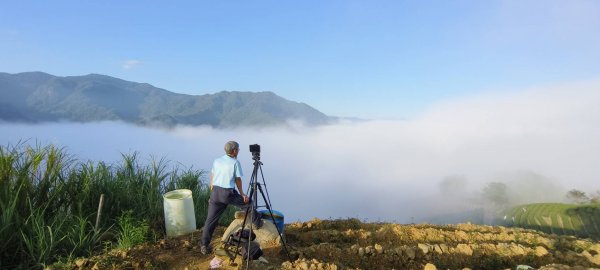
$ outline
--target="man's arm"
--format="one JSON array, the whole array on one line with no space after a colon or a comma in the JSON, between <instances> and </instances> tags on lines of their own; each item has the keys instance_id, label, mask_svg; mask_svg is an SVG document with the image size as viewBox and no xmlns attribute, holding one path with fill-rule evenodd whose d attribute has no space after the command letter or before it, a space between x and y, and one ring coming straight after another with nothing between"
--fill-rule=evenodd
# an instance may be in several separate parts
<instances>
[{"instance_id":1,"label":"man's arm","mask_svg":"<svg viewBox=\"0 0 600 270\"><path fill-rule=\"evenodd\" d=\"M244 191L243 193L242 181L241 177L236 177L236 185L240 195L245 196Z\"/></svg>"},{"instance_id":2,"label":"man's arm","mask_svg":"<svg viewBox=\"0 0 600 270\"><path fill-rule=\"evenodd\" d=\"M244 199L244 203L248 203L249 202L249 198L244 194L242 186L242 179L240 177L236 177L236 185L238 189L240 194L243 198Z\"/></svg>"}]
</instances>

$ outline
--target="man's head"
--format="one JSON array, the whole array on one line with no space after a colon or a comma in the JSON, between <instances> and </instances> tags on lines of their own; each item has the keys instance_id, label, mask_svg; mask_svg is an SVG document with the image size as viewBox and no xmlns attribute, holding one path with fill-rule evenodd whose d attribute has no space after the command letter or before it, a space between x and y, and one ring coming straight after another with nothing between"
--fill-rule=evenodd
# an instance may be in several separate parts
<instances>
[{"instance_id":1,"label":"man's head","mask_svg":"<svg viewBox=\"0 0 600 270\"><path fill-rule=\"evenodd\" d=\"M237 157L237 155L239 151L239 145L237 142L233 141L230 141L225 144L224 149L226 154L233 157Z\"/></svg>"}]
</instances>

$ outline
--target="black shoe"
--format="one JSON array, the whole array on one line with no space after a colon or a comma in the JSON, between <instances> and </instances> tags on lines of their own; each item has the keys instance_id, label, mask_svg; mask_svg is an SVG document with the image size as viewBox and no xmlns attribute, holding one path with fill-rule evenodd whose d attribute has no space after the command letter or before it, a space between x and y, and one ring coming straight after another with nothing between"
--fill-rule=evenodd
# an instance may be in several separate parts
<instances>
[{"instance_id":1,"label":"black shoe","mask_svg":"<svg viewBox=\"0 0 600 270\"><path fill-rule=\"evenodd\" d=\"M210 254L211 252L211 251L210 247L209 247L202 245L200 248L200 250L201 254L206 255Z\"/></svg>"}]
</instances>

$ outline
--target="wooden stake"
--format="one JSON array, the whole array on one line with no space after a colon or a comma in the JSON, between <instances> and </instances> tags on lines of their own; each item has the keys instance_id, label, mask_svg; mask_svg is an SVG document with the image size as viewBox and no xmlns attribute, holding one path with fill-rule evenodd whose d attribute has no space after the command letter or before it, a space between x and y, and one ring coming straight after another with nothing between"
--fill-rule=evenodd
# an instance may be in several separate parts
<instances>
[{"instance_id":1,"label":"wooden stake","mask_svg":"<svg viewBox=\"0 0 600 270\"><path fill-rule=\"evenodd\" d=\"M101 211L103 207L104 201L104 194L101 194L99 202L99 204L98 208L96 221L95 228L96 232L98 229L101 215Z\"/></svg>"}]
</instances>

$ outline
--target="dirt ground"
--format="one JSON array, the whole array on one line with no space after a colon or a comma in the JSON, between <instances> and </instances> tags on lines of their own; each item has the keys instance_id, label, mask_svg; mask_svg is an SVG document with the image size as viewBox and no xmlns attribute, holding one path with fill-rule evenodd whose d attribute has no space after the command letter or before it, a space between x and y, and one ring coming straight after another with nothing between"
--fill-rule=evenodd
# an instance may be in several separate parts
<instances>
[{"instance_id":1,"label":"dirt ground","mask_svg":"<svg viewBox=\"0 0 600 270\"><path fill-rule=\"evenodd\" d=\"M253 261L249 264L249 269L291 269L316 270L361 269L515 269L519 265L526 265L539 269L579 269L600 268L600 243L588 239L551 235L531 230L464 224L440 226L425 224L408 225L376 223L363 223L356 219L338 220L321 220L316 219L307 222L286 224L284 233L290 258L282 247L263 247L264 257L269 263ZM201 255L198 243L201 232L197 231L192 234L137 246L126 251L114 251L90 258L77 260L73 268L81 269L209 269L210 261L217 257L223 259L223 265L219 269L246 269L246 265L238 255L233 265L228 257L216 255ZM213 238L213 247L221 247L220 238L226 228L218 227Z\"/></svg>"}]
</instances>

